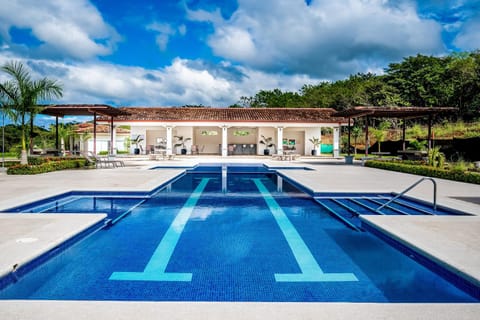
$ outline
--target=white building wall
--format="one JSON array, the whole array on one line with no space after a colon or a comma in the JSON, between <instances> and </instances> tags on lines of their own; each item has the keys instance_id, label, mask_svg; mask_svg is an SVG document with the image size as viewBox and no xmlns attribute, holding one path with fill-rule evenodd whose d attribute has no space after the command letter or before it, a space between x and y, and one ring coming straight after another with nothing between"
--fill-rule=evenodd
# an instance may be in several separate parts
<instances>
[{"instance_id":1,"label":"white building wall","mask_svg":"<svg viewBox=\"0 0 480 320\"><path fill-rule=\"evenodd\" d=\"M101 152L109 152L110 139L110 135L100 134L97 133L96 148L97 154ZM126 151L126 142L127 136L121 135L117 135L114 147L117 151ZM79 151L84 152L85 150L93 152L94 148L94 141L92 136L81 148Z\"/></svg>"},{"instance_id":2,"label":"white building wall","mask_svg":"<svg viewBox=\"0 0 480 320\"><path fill-rule=\"evenodd\" d=\"M276 146L277 144L277 129L272 127L261 127L258 129L257 146L258 144L257 153L258 155L262 155L264 154L264 150L266 146L259 143L262 139L262 135L266 137L267 138L272 137L275 144ZM275 152L277 148L270 148L270 154L276 153Z\"/></svg>"},{"instance_id":3,"label":"white building wall","mask_svg":"<svg viewBox=\"0 0 480 320\"><path fill-rule=\"evenodd\" d=\"M305 155L311 155L311 153L314 148L313 144L309 141L312 138L316 138L320 137L321 140L321 127L316 127L318 128L306 128L305 133Z\"/></svg>"},{"instance_id":4,"label":"white building wall","mask_svg":"<svg viewBox=\"0 0 480 320\"><path fill-rule=\"evenodd\" d=\"M135 140L138 135L142 136L144 140L139 144L140 152L141 154L145 154L146 150L146 144L147 128L145 127L135 126L131 126L130 137L131 140ZM132 144L131 143L130 149L130 153L133 154L136 146Z\"/></svg>"},{"instance_id":5,"label":"white building wall","mask_svg":"<svg viewBox=\"0 0 480 320\"><path fill-rule=\"evenodd\" d=\"M193 137L193 127L175 127L173 130L173 135L172 148L173 148L172 153L176 154L180 154L182 152L180 151L182 147L180 147L174 148L173 146L179 141L173 136L183 136L184 140L188 138L192 139ZM189 154L191 149L192 144L192 140L188 140L190 141L185 142L185 147L188 151Z\"/></svg>"}]
</instances>

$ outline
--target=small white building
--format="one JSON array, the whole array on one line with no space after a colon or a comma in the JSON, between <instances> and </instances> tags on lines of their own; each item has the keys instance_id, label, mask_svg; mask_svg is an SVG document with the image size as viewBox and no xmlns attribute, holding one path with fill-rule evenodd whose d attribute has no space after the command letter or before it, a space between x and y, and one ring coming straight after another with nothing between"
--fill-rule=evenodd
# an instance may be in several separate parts
<instances>
[{"instance_id":1,"label":"small white building","mask_svg":"<svg viewBox=\"0 0 480 320\"><path fill-rule=\"evenodd\" d=\"M82 153L88 151L105 152L110 153L111 147L111 126L103 124L96 126L96 143L94 140L94 127L93 123L82 123L77 125L76 125L74 130L76 135L73 145L76 150ZM113 147L114 153L121 152L125 152L129 151L130 139L130 130L118 126L114 126L114 137Z\"/></svg>"}]
</instances>

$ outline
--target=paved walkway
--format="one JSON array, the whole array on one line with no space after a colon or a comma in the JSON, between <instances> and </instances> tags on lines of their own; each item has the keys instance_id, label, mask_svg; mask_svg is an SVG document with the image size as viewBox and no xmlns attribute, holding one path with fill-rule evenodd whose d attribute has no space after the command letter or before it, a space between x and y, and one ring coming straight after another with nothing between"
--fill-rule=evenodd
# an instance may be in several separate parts
<instances>
[{"instance_id":1,"label":"paved walkway","mask_svg":"<svg viewBox=\"0 0 480 320\"><path fill-rule=\"evenodd\" d=\"M480 313L480 304L374 304L340 303L177 303L130 302L16 301L0 301L0 319L63 319L67 318L88 319L96 318L107 319L155 319L159 318L182 319L370 319L476 319ZM262 162L264 158L231 157L227 158L185 157L170 161L150 161L140 158L127 159L126 168L61 171L32 176L12 176L0 175L0 210L72 190L150 190L175 176L183 170L174 168L192 165L199 162ZM408 243L440 260L449 267L458 269L476 282L480 280L480 216L440 217L423 217L415 219L398 217L372 217L371 222L401 241ZM54 219L45 215L18 215L0 214L0 272L6 272L53 246L103 218L97 215L86 219L74 215L58 216ZM362 167L358 165L348 166L337 160L314 160L306 158L302 161L264 161L270 166L309 166L315 171L283 170L284 174L315 192L400 192L417 180L419 176L398 173ZM438 203L476 215L480 214L480 186L437 179L438 187ZM427 201L432 199L432 184L426 181L408 194ZM163 165L171 168L153 171L146 170L154 165Z\"/></svg>"}]
</instances>

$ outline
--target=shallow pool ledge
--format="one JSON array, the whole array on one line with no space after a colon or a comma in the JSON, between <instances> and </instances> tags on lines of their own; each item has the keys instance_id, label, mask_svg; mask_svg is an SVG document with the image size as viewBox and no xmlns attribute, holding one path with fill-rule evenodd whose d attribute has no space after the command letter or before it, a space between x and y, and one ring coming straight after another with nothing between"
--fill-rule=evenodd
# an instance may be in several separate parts
<instances>
[{"instance_id":1,"label":"shallow pool ledge","mask_svg":"<svg viewBox=\"0 0 480 320\"><path fill-rule=\"evenodd\" d=\"M480 288L480 257L478 254L478 248L480 248L480 216L361 216L362 222L366 223L383 232L393 239L438 263L446 269L458 274Z\"/></svg>"},{"instance_id":2,"label":"shallow pool ledge","mask_svg":"<svg viewBox=\"0 0 480 320\"><path fill-rule=\"evenodd\" d=\"M10 214L0 214L0 252L2 252L2 256L0 260L0 278L7 275L16 270L47 252L55 248L84 231L100 223L106 218L106 214Z\"/></svg>"}]
</instances>

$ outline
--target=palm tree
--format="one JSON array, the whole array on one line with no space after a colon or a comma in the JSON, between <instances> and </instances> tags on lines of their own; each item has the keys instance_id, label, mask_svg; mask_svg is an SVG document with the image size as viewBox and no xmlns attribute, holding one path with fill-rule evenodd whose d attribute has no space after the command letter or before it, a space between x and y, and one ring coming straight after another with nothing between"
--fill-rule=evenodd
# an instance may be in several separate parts
<instances>
[{"instance_id":1,"label":"palm tree","mask_svg":"<svg viewBox=\"0 0 480 320\"><path fill-rule=\"evenodd\" d=\"M74 132L72 126L68 124L60 124L58 128L58 134L60 138L61 142L60 143L61 148L60 150L63 154L67 148L68 146L69 150L72 147L68 144L67 146L67 142L69 143L69 141L70 137L74 135Z\"/></svg>"},{"instance_id":2,"label":"palm tree","mask_svg":"<svg viewBox=\"0 0 480 320\"><path fill-rule=\"evenodd\" d=\"M45 78L38 80L32 80L28 71L21 62L10 61L3 65L0 69L14 78L0 85L0 91L7 98L7 103L16 114L15 119L21 123L21 139L22 147L21 164L28 164L27 156L26 139L26 124L28 116L32 127L34 116L41 111L37 104L38 100L48 100L54 98L60 98L63 93L62 85L56 81Z\"/></svg>"}]
</instances>

